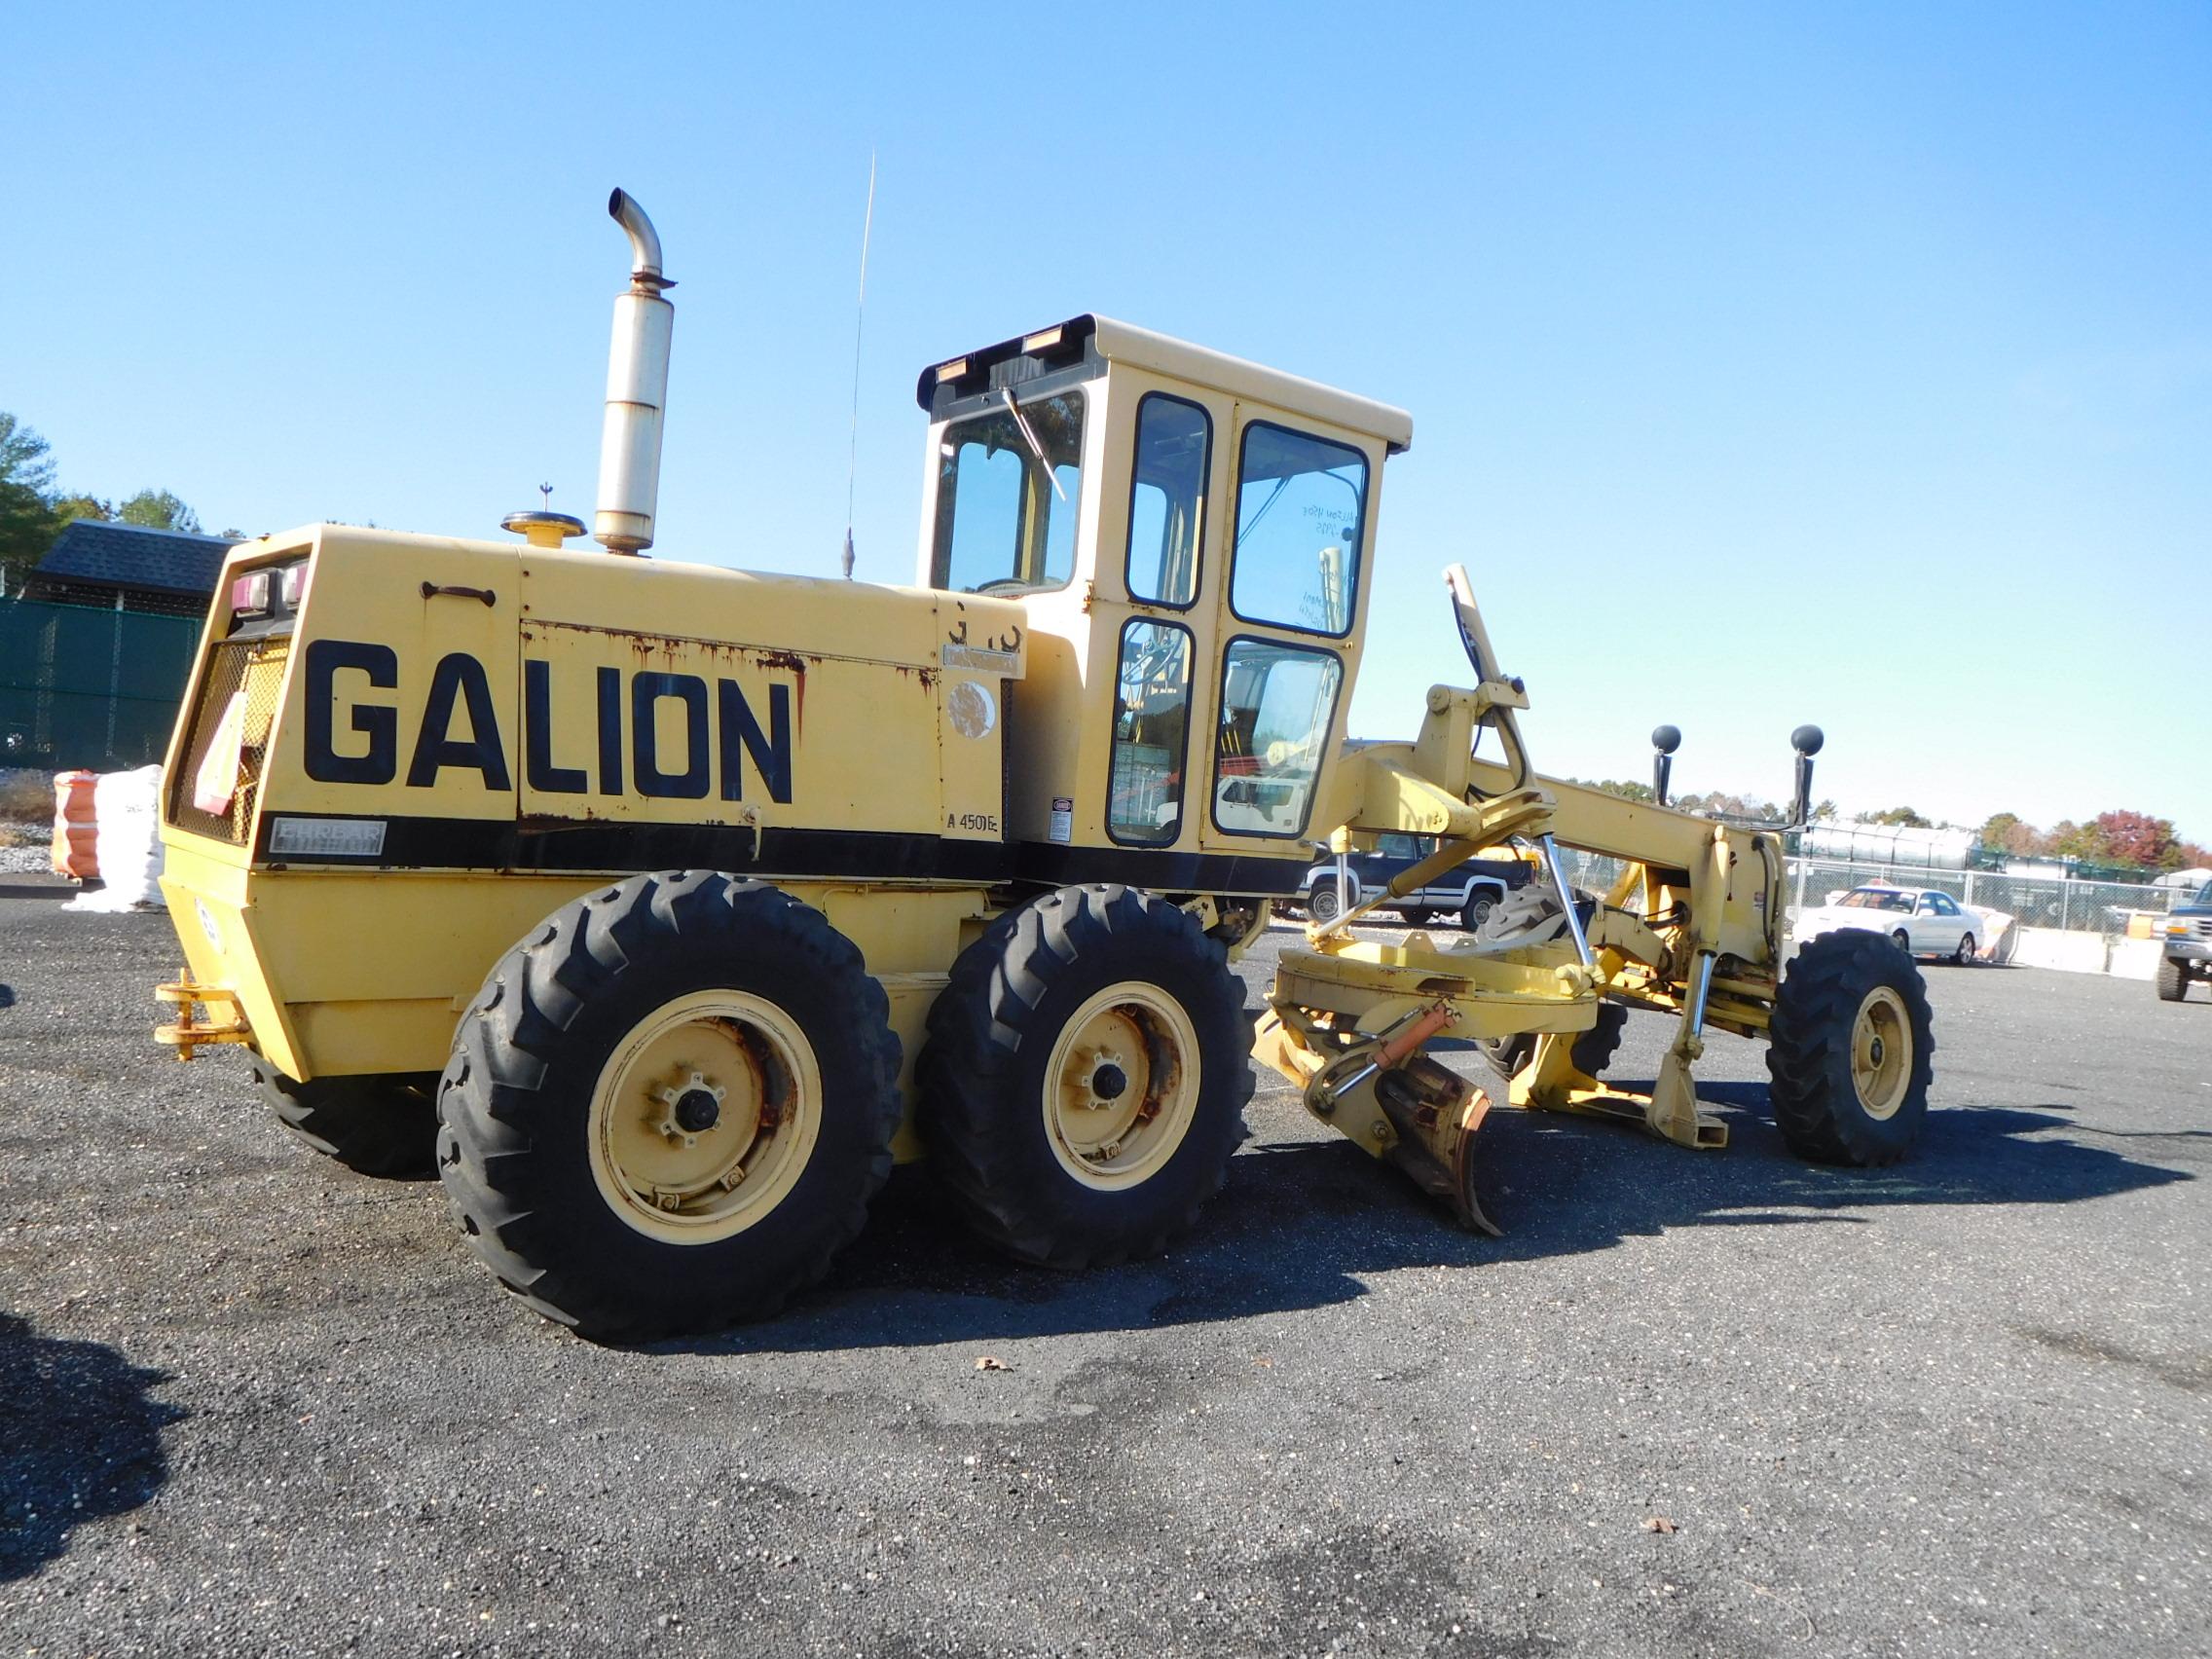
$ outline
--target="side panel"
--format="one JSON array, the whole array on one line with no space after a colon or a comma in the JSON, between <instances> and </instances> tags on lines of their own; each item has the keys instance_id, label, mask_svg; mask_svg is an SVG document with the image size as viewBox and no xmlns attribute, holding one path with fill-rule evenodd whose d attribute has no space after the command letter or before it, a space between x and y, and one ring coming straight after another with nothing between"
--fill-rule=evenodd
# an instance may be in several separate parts
<instances>
[{"instance_id":1,"label":"side panel","mask_svg":"<svg viewBox=\"0 0 2212 1659\"><path fill-rule=\"evenodd\" d=\"M646 584L628 561L534 561L524 571L520 631L521 812L528 867L646 868L692 862L766 873L869 873L909 878L950 874L938 851L943 840L998 850L1005 834L1002 751L1006 698L1003 676L945 663L952 635L969 636L964 616L945 622L934 598L829 583L761 581L719 572L655 571ZM752 643L833 636L840 611L849 620L849 652ZM1004 607L979 606L977 635L1003 631ZM723 833L683 836L684 826ZM978 877L997 873L973 857Z\"/></svg>"},{"instance_id":2,"label":"side panel","mask_svg":"<svg viewBox=\"0 0 2212 1659\"><path fill-rule=\"evenodd\" d=\"M290 652L285 689L261 793L255 842L257 863L309 864L316 861L276 832L284 816L348 816L500 830L513 824L520 763L516 635L521 599L515 554L493 547L417 537L356 540L326 528ZM387 836L383 862L429 867L474 864L484 835L411 836L399 830Z\"/></svg>"}]
</instances>

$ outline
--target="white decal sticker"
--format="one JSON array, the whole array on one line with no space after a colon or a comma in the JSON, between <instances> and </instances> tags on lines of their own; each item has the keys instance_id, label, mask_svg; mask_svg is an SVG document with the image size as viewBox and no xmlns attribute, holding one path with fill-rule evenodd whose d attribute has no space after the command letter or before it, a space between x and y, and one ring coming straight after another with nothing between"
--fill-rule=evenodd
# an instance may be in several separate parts
<instances>
[{"instance_id":1,"label":"white decal sticker","mask_svg":"<svg viewBox=\"0 0 2212 1659\"><path fill-rule=\"evenodd\" d=\"M977 682L964 680L953 683L946 692L946 713L952 726L959 734L972 739L981 739L995 728L997 718L996 702L988 689Z\"/></svg>"},{"instance_id":2,"label":"white decal sticker","mask_svg":"<svg viewBox=\"0 0 2212 1659\"><path fill-rule=\"evenodd\" d=\"M1068 797L1054 797L1051 804L1049 832L1050 841L1063 844L1072 843L1072 823L1073 801Z\"/></svg>"},{"instance_id":3,"label":"white decal sticker","mask_svg":"<svg viewBox=\"0 0 2212 1659\"><path fill-rule=\"evenodd\" d=\"M348 857L374 857L382 854L387 830L387 821L279 817L275 822L270 838L271 855L309 857L325 856Z\"/></svg>"}]
</instances>

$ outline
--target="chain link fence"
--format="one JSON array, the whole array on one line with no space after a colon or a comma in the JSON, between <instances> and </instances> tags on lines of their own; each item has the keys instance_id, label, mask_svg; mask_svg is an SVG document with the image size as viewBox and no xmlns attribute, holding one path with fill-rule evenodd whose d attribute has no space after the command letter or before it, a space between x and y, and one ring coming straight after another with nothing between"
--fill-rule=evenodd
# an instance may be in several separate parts
<instances>
[{"instance_id":1,"label":"chain link fence","mask_svg":"<svg viewBox=\"0 0 2212 1659\"><path fill-rule=\"evenodd\" d=\"M1967 906L1994 910L2011 918L2013 929L2037 928L2100 937L2109 942L2129 937L2131 921L2137 938L2147 934L2140 917L2158 918L2192 892L2143 884L1977 870L1917 868L1893 865L1820 858L1788 858L1785 903L1790 910L1825 904L1855 887L1877 881L1906 888L1942 890ZM1607 891L1622 871L1621 861L1568 849L1561 850L1570 881L1577 887L1600 895Z\"/></svg>"},{"instance_id":2,"label":"chain link fence","mask_svg":"<svg viewBox=\"0 0 2212 1659\"><path fill-rule=\"evenodd\" d=\"M2099 936L2109 941L2128 937L2134 918L2163 916L2176 901L2177 890L2134 883L2072 879L2058 875L2030 875L1982 870L1923 869L1824 859L1789 860L1790 906L1828 903L1830 896L1878 879L1899 886L1944 891L1967 906L1995 910L2012 918L2013 926Z\"/></svg>"},{"instance_id":3,"label":"chain link fence","mask_svg":"<svg viewBox=\"0 0 2212 1659\"><path fill-rule=\"evenodd\" d=\"M18 600L0 602L0 766L61 769L124 770L161 761L183 696L202 624L195 618Z\"/></svg>"}]
</instances>

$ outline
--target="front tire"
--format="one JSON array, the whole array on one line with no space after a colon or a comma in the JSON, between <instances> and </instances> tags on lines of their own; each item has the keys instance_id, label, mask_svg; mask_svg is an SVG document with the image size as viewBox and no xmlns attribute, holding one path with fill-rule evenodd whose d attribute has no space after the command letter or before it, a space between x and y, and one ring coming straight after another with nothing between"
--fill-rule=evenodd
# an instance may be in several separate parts
<instances>
[{"instance_id":1,"label":"front tire","mask_svg":"<svg viewBox=\"0 0 2212 1659\"><path fill-rule=\"evenodd\" d=\"M1895 1163L1911 1150L1924 1127L1935 1043L1931 1012L1921 972L1889 939L1863 932L1840 932L1812 939L1799 950L1781 985L1771 1017L1767 1059L1775 1119L1791 1150L1811 1161L1863 1166Z\"/></svg>"},{"instance_id":2,"label":"front tire","mask_svg":"<svg viewBox=\"0 0 2212 1659\"><path fill-rule=\"evenodd\" d=\"M1161 1251L1222 1186L1252 1088L1250 1017L1222 945L1201 933L1197 919L1163 900L1116 884L1063 889L1002 917L960 956L929 1017L930 1038L918 1061L921 1124L935 1172L977 1235L1017 1260L1061 1269L1110 1264Z\"/></svg>"},{"instance_id":3,"label":"front tire","mask_svg":"<svg viewBox=\"0 0 2212 1659\"><path fill-rule=\"evenodd\" d=\"M1469 898L1459 913L1460 926L1465 932L1474 933L1479 931L1495 906L1497 895L1486 890L1479 891Z\"/></svg>"},{"instance_id":4,"label":"front tire","mask_svg":"<svg viewBox=\"0 0 2212 1659\"><path fill-rule=\"evenodd\" d=\"M888 1175L899 1114L900 1045L888 1026L888 1000L855 946L821 915L774 887L712 872L668 872L635 877L564 906L499 962L461 1024L439 1092L439 1168L458 1223L493 1272L540 1311L596 1339L632 1341L707 1330L766 1315L826 1272L834 1254L862 1229L868 1200Z\"/></svg>"},{"instance_id":5,"label":"front tire","mask_svg":"<svg viewBox=\"0 0 2212 1659\"><path fill-rule=\"evenodd\" d=\"M350 1075L297 1082L258 1057L250 1066L258 1088L285 1127L301 1142L363 1175L390 1178L427 1176L434 1170L437 1128L434 1100L438 1079L436 1073Z\"/></svg>"},{"instance_id":6,"label":"front tire","mask_svg":"<svg viewBox=\"0 0 2212 1659\"><path fill-rule=\"evenodd\" d=\"M1334 881L1318 882L1309 890L1306 907L1312 922L1325 925L1336 920L1343 910Z\"/></svg>"},{"instance_id":7,"label":"front tire","mask_svg":"<svg viewBox=\"0 0 2212 1659\"><path fill-rule=\"evenodd\" d=\"M2190 977L2184 963L2161 955L2156 971L2156 983L2158 999L2169 1002L2180 1002L2186 999L2190 982Z\"/></svg>"}]
</instances>

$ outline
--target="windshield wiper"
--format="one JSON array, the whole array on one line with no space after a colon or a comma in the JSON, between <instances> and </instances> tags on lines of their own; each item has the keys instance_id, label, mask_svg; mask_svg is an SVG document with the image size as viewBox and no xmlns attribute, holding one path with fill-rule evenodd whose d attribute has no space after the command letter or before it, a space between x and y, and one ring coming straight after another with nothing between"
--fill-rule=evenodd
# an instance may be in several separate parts
<instances>
[{"instance_id":1,"label":"windshield wiper","mask_svg":"<svg viewBox=\"0 0 2212 1659\"><path fill-rule=\"evenodd\" d=\"M1032 455L1051 485L1055 495L1064 505L1067 499L1065 491L1049 461L1038 438L1018 407L1011 387L1001 387L1002 396Z\"/></svg>"}]
</instances>

